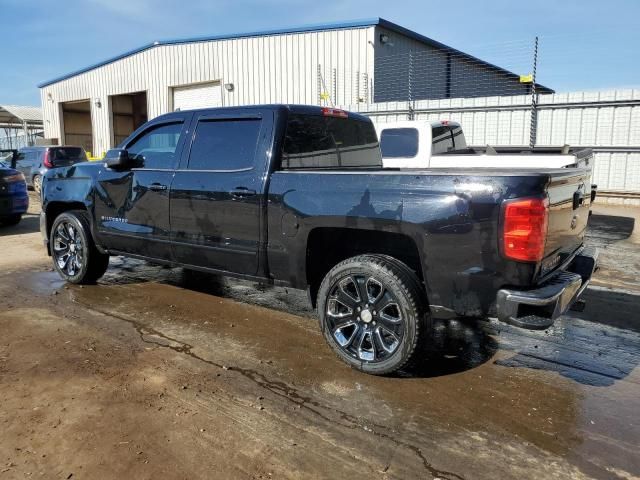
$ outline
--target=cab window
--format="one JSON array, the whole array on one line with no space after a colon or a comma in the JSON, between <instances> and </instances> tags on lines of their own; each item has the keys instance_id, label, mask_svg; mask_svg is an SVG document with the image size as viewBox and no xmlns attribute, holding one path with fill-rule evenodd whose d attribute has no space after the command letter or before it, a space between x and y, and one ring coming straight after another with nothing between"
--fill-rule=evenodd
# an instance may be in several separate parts
<instances>
[{"instance_id":1,"label":"cab window","mask_svg":"<svg viewBox=\"0 0 640 480\"><path fill-rule=\"evenodd\" d=\"M383 158L412 158L416 156L418 152L419 142L419 133L417 129L413 128L389 128L383 130L381 134L380 143Z\"/></svg>"}]
</instances>

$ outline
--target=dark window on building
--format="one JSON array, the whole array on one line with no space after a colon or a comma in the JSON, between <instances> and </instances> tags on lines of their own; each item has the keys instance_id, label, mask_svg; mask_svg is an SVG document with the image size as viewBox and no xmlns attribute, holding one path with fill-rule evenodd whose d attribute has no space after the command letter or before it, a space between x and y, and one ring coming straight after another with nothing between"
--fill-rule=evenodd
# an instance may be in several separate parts
<instances>
[{"instance_id":1,"label":"dark window on building","mask_svg":"<svg viewBox=\"0 0 640 480\"><path fill-rule=\"evenodd\" d=\"M290 114L288 121L282 156L282 169L311 168L365 167L382 167L380 151L374 127L371 123L357 119L314 115Z\"/></svg>"},{"instance_id":2,"label":"dark window on building","mask_svg":"<svg viewBox=\"0 0 640 480\"><path fill-rule=\"evenodd\" d=\"M175 167L176 151L182 130L183 124L182 122L175 123L165 124L153 127L143 133L127 146L128 153L132 157L142 161L143 168L152 169L170 169Z\"/></svg>"},{"instance_id":3,"label":"dark window on building","mask_svg":"<svg viewBox=\"0 0 640 480\"><path fill-rule=\"evenodd\" d=\"M411 158L416 156L418 152L419 142L419 137L418 130L414 128L392 128L388 129L384 129L381 134L380 143L383 158Z\"/></svg>"},{"instance_id":4,"label":"dark window on building","mask_svg":"<svg viewBox=\"0 0 640 480\"><path fill-rule=\"evenodd\" d=\"M199 121L190 154L188 169L197 170L238 170L249 169L253 167L256 149L261 127L261 119L211 120Z\"/></svg>"}]
</instances>

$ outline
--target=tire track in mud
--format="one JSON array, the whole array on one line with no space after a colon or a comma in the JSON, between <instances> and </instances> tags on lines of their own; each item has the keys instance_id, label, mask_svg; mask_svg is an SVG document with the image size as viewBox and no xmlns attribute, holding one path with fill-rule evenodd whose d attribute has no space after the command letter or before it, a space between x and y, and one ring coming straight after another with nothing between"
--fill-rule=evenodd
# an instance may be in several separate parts
<instances>
[{"instance_id":1,"label":"tire track in mud","mask_svg":"<svg viewBox=\"0 0 640 480\"><path fill-rule=\"evenodd\" d=\"M353 430L364 430L377 437L391 442L399 447L405 448L413 453L421 461L424 471L436 479L445 480L466 480L463 476L456 473L438 469L431 464L420 447L399 439L387 432L389 427L369 422L362 422L352 415L335 408L323 405L309 397L302 395L295 389L283 382L271 380L261 373L255 370L223 365L203 357L192 351L194 346L171 337L151 327L146 326L135 320L124 315L97 308L72 298L71 301L91 311L126 322L134 327L142 342L173 350L178 353L186 355L198 361L222 370L235 371L261 388L265 389L289 402L293 403L325 421L335 424L336 420L326 415L322 410L329 411L337 415L342 422L338 422L339 426ZM166 342L155 340L151 337L158 337Z\"/></svg>"}]
</instances>

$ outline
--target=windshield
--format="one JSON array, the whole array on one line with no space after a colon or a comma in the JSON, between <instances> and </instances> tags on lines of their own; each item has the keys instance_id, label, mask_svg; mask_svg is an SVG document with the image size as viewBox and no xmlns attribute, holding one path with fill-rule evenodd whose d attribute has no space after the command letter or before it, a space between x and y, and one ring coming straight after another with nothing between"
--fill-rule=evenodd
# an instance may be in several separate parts
<instances>
[{"instance_id":1,"label":"windshield","mask_svg":"<svg viewBox=\"0 0 640 480\"><path fill-rule=\"evenodd\" d=\"M51 149L52 159L54 161L86 161L86 155L84 149L80 147L57 147Z\"/></svg>"}]
</instances>

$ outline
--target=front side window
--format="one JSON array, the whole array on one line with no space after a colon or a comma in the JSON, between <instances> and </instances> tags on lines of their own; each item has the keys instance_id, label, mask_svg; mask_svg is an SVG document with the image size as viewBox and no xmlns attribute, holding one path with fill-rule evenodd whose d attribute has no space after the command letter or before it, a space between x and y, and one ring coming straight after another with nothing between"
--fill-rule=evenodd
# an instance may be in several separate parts
<instances>
[{"instance_id":1,"label":"front side window","mask_svg":"<svg viewBox=\"0 0 640 480\"><path fill-rule=\"evenodd\" d=\"M256 149L261 127L261 120L257 118L250 118L246 119L229 119L201 120L198 124L189 157L188 170L225 170L229 171L249 169L253 167Z\"/></svg>"},{"instance_id":2,"label":"front side window","mask_svg":"<svg viewBox=\"0 0 640 480\"><path fill-rule=\"evenodd\" d=\"M150 169L169 169L174 168L177 154L176 152L183 126L183 122L176 122L153 127L146 131L127 146L127 150L130 156L140 162L143 168Z\"/></svg>"},{"instance_id":3,"label":"front side window","mask_svg":"<svg viewBox=\"0 0 640 480\"><path fill-rule=\"evenodd\" d=\"M383 158L412 158L416 156L418 152L419 142L419 134L417 129L413 128L390 128L382 130L380 141L380 145Z\"/></svg>"}]
</instances>

